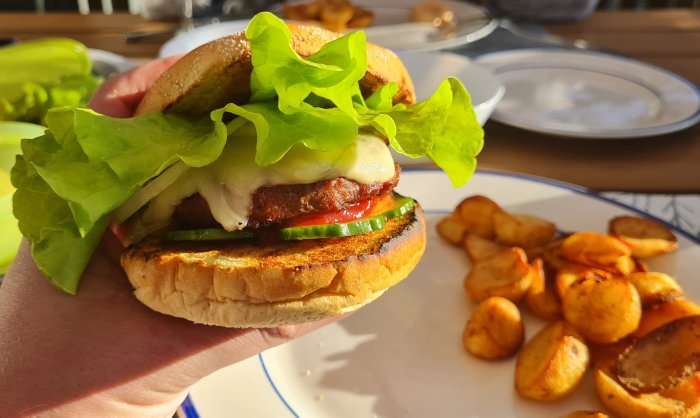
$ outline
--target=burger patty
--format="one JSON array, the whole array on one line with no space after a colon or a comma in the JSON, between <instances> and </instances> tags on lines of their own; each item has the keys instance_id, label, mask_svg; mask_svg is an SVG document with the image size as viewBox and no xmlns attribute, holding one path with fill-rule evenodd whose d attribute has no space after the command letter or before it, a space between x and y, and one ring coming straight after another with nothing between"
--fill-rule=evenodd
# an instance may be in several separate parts
<instances>
[{"instance_id":1,"label":"burger patty","mask_svg":"<svg viewBox=\"0 0 700 418\"><path fill-rule=\"evenodd\" d=\"M253 228L282 222L303 215L340 211L359 202L379 196L393 190L399 181L400 168L396 164L394 177L383 183L362 184L355 181L342 177L305 184L265 186L258 188L252 195L252 206L248 225ZM198 193L185 199L177 206L174 216L179 223L192 227L202 228L220 226L212 216L206 200Z\"/></svg>"}]
</instances>

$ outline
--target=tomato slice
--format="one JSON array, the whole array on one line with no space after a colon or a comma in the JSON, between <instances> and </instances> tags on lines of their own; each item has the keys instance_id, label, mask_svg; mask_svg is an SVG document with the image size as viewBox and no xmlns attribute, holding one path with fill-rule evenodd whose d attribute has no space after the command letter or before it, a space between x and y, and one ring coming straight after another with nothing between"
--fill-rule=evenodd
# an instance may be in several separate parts
<instances>
[{"instance_id":1,"label":"tomato slice","mask_svg":"<svg viewBox=\"0 0 700 418\"><path fill-rule=\"evenodd\" d=\"M345 223L350 221L383 213L393 207L394 203L393 193L387 193L374 198L362 201L345 209L340 211L317 214L299 216L286 222L284 226L288 228L295 227Z\"/></svg>"}]
</instances>

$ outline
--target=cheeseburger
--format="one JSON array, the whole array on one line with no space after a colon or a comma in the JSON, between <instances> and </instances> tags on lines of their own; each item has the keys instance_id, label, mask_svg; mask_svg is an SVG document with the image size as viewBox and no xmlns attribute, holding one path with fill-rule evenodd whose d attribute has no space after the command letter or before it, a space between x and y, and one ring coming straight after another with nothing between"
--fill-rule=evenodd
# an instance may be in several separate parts
<instances>
[{"instance_id":1,"label":"cheeseburger","mask_svg":"<svg viewBox=\"0 0 700 418\"><path fill-rule=\"evenodd\" d=\"M218 39L188 53L161 75L142 100L133 119L114 119L87 109L65 108L52 110L46 117L48 129L42 137L25 140L11 177L16 188L13 207L23 234L29 239L37 265L56 288L75 294L78 290L80 277L106 229L114 230L127 246L120 260L139 300L154 310L200 323L233 327L267 327L311 321L352 311L371 301L409 274L422 256L426 239L422 210L416 202L393 191L401 173L388 148L412 157L428 156L447 173L454 185L464 184L472 174L483 136L464 87L457 79L446 79L429 99L416 104L412 82L401 60L392 52L368 43L360 30L343 36L317 27L288 25L267 12L254 17L245 32Z\"/></svg>"}]
</instances>

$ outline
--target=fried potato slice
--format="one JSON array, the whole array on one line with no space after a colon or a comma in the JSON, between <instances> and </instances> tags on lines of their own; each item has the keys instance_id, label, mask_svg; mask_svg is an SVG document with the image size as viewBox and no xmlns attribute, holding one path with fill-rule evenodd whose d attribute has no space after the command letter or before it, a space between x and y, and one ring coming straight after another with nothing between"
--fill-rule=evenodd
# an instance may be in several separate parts
<instances>
[{"instance_id":1,"label":"fried potato slice","mask_svg":"<svg viewBox=\"0 0 700 418\"><path fill-rule=\"evenodd\" d=\"M477 357L490 360L501 359L512 356L520 347L524 339L524 327L518 307L507 299L499 297L490 297L477 305L465 327L463 334L463 344L467 351Z\"/></svg>"},{"instance_id":2,"label":"fried potato slice","mask_svg":"<svg viewBox=\"0 0 700 418\"><path fill-rule=\"evenodd\" d=\"M473 233L481 237L488 239L493 239L495 235L493 219L493 214L502 210L499 205L492 200L482 195L473 195L462 200L455 209L454 213L464 224L468 232Z\"/></svg>"},{"instance_id":3,"label":"fried potato slice","mask_svg":"<svg viewBox=\"0 0 700 418\"><path fill-rule=\"evenodd\" d=\"M493 213L493 221L495 233L498 240L506 244L520 247L525 249L544 245L551 241L556 235L556 228L555 224L540 218L534 216L521 214L512 214L505 211L497 211Z\"/></svg>"},{"instance_id":4,"label":"fried potato slice","mask_svg":"<svg viewBox=\"0 0 700 418\"><path fill-rule=\"evenodd\" d=\"M560 249L560 253L568 260L598 268L620 275L625 276L631 273L635 268L635 263L631 256L631 251L625 244L616 238L609 235L592 232L579 232L571 235L562 242Z\"/></svg>"},{"instance_id":5,"label":"fried potato slice","mask_svg":"<svg viewBox=\"0 0 700 418\"><path fill-rule=\"evenodd\" d=\"M651 219L634 216L618 216L610 220L608 224L608 230L610 235L614 236L627 245L631 250L633 256L639 258L649 258L654 256L671 252L677 249L678 245L676 237L670 229L664 225Z\"/></svg>"},{"instance_id":6,"label":"fried potato slice","mask_svg":"<svg viewBox=\"0 0 700 418\"><path fill-rule=\"evenodd\" d=\"M582 338L576 330L564 321L558 321L547 326L538 332L522 349L517 359L515 374L515 388L520 395L531 399L548 401L561 398L573 391L580 381L589 363L589 351Z\"/></svg>"},{"instance_id":7,"label":"fried potato slice","mask_svg":"<svg viewBox=\"0 0 700 418\"><path fill-rule=\"evenodd\" d=\"M650 332L662 326L667 323L686 316L700 315L700 306L686 299L679 299L667 302L655 304L649 309L644 311L639 326L632 335L633 338L640 338L646 335Z\"/></svg>"},{"instance_id":8,"label":"fried potato slice","mask_svg":"<svg viewBox=\"0 0 700 418\"><path fill-rule=\"evenodd\" d=\"M500 296L515 302L523 298L532 281L533 269L527 262L526 256L523 250L516 247L512 247L475 264L465 278L464 285L466 292L474 301L479 302L491 296Z\"/></svg>"},{"instance_id":9,"label":"fried potato slice","mask_svg":"<svg viewBox=\"0 0 700 418\"><path fill-rule=\"evenodd\" d=\"M500 252L508 248L488 239L483 238L474 233L467 233L463 242L463 246L469 259L472 263L476 263Z\"/></svg>"},{"instance_id":10,"label":"fried potato slice","mask_svg":"<svg viewBox=\"0 0 700 418\"><path fill-rule=\"evenodd\" d=\"M615 379L610 371L605 369L598 369L594 371L595 388L600 400L617 418L696 418L700 410L700 377L695 376L673 389L656 393L644 394L631 394Z\"/></svg>"},{"instance_id":11,"label":"fried potato slice","mask_svg":"<svg viewBox=\"0 0 700 418\"><path fill-rule=\"evenodd\" d=\"M587 278L591 279L600 278L607 278L612 276L608 272L587 266L579 264L568 262L556 272L554 281L556 290L559 297L563 300L567 291L572 284L580 280Z\"/></svg>"},{"instance_id":12,"label":"fried potato slice","mask_svg":"<svg viewBox=\"0 0 700 418\"><path fill-rule=\"evenodd\" d=\"M437 231L439 236L452 245L461 245L467 233L467 227L461 220L461 219L454 215L450 215L440 220L436 226Z\"/></svg>"},{"instance_id":13,"label":"fried potato slice","mask_svg":"<svg viewBox=\"0 0 700 418\"><path fill-rule=\"evenodd\" d=\"M562 312L561 301L555 289L554 281L548 278L545 273L542 259L537 258L531 264L533 269L532 280L530 286L525 295L525 301L528 308L537 316L546 320L557 320L562 318Z\"/></svg>"},{"instance_id":14,"label":"fried potato slice","mask_svg":"<svg viewBox=\"0 0 700 418\"><path fill-rule=\"evenodd\" d=\"M290 3L286 2L282 4L282 14L288 19L301 21L314 20L318 20L321 7L321 3L317 1L309 1L311 2L299 3Z\"/></svg>"},{"instance_id":15,"label":"fried potato slice","mask_svg":"<svg viewBox=\"0 0 700 418\"><path fill-rule=\"evenodd\" d=\"M576 411L571 413L570 413L561 417L562 418L608 418L610 417L606 414L602 412L594 411Z\"/></svg>"},{"instance_id":16,"label":"fried potato slice","mask_svg":"<svg viewBox=\"0 0 700 418\"><path fill-rule=\"evenodd\" d=\"M624 352L619 357L615 367L618 381L630 391L649 393L674 388L695 374L700 370L700 314L681 318L668 323L650 333L636 341Z\"/></svg>"},{"instance_id":17,"label":"fried potato slice","mask_svg":"<svg viewBox=\"0 0 700 418\"><path fill-rule=\"evenodd\" d=\"M578 331L588 339L597 343L603 344L616 342L635 331L639 324L642 312L639 294L632 284L623 278L591 276L575 282L568 288L562 301L562 309L565 319Z\"/></svg>"},{"instance_id":18,"label":"fried potato slice","mask_svg":"<svg viewBox=\"0 0 700 418\"><path fill-rule=\"evenodd\" d=\"M367 9L361 7L353 6L354 13L352 18L347 24L347 28L356 28L367 27L371 25L374 19L374 13Z\"/></svg>"},{"instance_id":19,"label":"fried potato slice","mask_svg":"<svg viewBox=\"0 0 700 418\"><path fill-rule=\"evenodd\" d=\"M678 299L684 297L684 293L682 289L674 279L669 274L658 272L639 272L630 274L627 278L635 287L639 294L643 309L647 309L656 304Z\"/></svg>"}]
</instances>

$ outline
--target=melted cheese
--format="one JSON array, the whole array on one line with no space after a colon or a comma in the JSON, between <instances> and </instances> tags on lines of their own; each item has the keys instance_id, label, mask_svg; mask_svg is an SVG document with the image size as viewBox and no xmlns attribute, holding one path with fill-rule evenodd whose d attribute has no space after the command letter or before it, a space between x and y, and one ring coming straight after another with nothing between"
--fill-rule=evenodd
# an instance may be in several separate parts
<instances>
[{"instance_id":1,"label":"melted cheese","mask_svg":"<svg viewBox=\"0 0 700 418\"><path fill-rule=\"evenodd\" d=\"M292 184L306 184L342 176L363 184L382 183L391 179L395 173L394 163L389 150L382 140L374 136L360 135L354 143L340 150L328 152L311 150L300 144L295 145L279 162L266 167L261 167L254 163L255 149L255 137L238 137L230 140L219 159L209 166L189 169L184 175L151 201L139 220L139 230L152 231L164 227L172 216L177 205L186 197L198 193L206 200L214 218L227 230L237 230L246 226L252 203L252 193L261 186Z\"/></svg>"}]
</instances>

